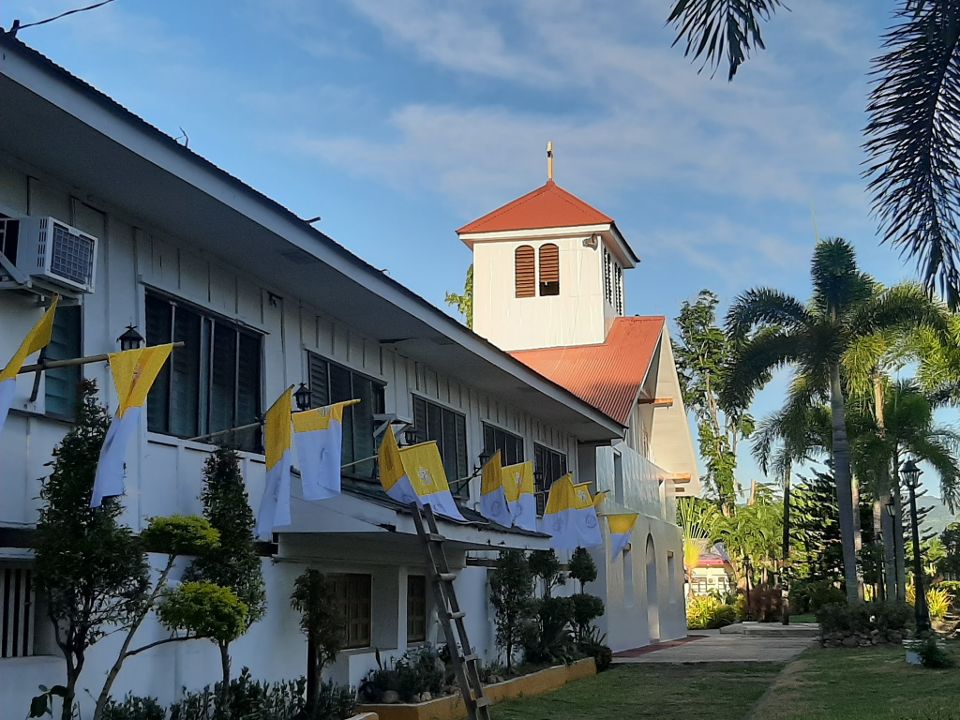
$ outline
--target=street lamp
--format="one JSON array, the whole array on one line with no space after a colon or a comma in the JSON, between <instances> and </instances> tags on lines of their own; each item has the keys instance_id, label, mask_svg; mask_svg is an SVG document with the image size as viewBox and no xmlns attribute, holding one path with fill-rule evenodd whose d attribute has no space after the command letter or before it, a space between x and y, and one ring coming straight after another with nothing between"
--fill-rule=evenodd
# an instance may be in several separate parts
<instances>
[{"instance_id":1,"label":"street lamp","mask_svg":"<svg viewBox=\"0 0 960 720\"><path fill-rule=\"evenodd\" d=\"M304 411L310 408L311 402L311 390L302 382L294 394L294 400L299 411Z\"/></svg>"},{"instance_id":2,"label":"street lamp","mask_svg":"<svg viewBox=\"0 0 960 720\"><path fill-rule=\"evenodd\" d=\"M916 625L918 633L929 631L931 626L925 593L922 561L920 547L918 520L916 502L916 490L919 486L921 471L913 459L908 459L901 468L901 475L904 479L909 491L909 496L911 517L915 580L915 603Z\"/></svg>"},{"instance_id":3,"label":"street lamp","mask_svg":"<svg viewBox=\"0 0 960 720\"><path fill-rule=\"evenodd\" d=\"M142 346L144 339L137 330L135 325L127 325L126 329L117 339L122 351L126 351L138 349Z\"/></svg>"}]
</instances>

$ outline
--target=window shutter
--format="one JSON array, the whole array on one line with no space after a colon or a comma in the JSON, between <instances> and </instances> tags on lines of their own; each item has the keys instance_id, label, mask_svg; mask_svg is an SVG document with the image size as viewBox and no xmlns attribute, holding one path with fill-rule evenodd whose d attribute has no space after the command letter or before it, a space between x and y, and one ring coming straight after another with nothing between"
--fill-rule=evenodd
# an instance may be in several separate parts
<instances>
[{"instance_id":1,"label":"window shutter","mask_svg":"<svg viewBox=\"0 0 960 720\"><path fill-rule=\"evenodd\" d=\"M309 383L311 394L311 403L312 407L321 407L329 404L328 365L326 361L316 356L309 354Z\"/></svg>"},{"instance_id":2,"label":"window shutter","mask_svg":"<svg viewBox=\"0 0 960 720\"><path fill-rule=\"evenodd\" d=\"M425 400L419 397L413 397L413 408L414 428L416 432L418 442L426 441L428 439L427 414L427 404Z\"/></svg>"},{"instance_id":3,"label":"window shutter","mask_svg":"<svg viewBox=\"0 0 960 720\"><path fill-rule=\"evenodd\" d=\"M170 364L168 361L164 366L150 390L147 406L148 429L155 432L168 432L169 425ZM151 346L171 342L172 309L169 302L147 293L145 301L146 345Z\"/></svg>"},{"instance_id":4,"label":"window shutter","mask_svg":"<svg viewBox=\"0 0 960 720\"><path fill-rule=\"evenodd\" d=\"M533 297L535 294L535 267L534 250L532 246L525 245L518 247L515 251L515 286L516 290L515 294L517 298Z\"/></svg>"},{"instance_id":5,"label":"window shutter","mask_svg":"<svg viewBox=\"0 0 960 720\"><path fill-rule=\"evenodd\" d=\"M539 254L540 296L546 296L559 295L559 283L560 279L559 264L559 252L557 244L549 243L540 247Z\"/></svg>"},{"instance_id":6,"label":"window shutter","mask_svg":"<svg viewBox=\"0 0 960 720\"><path fill-rule=\"evenodd\" d=\"M47 413L62 418L72 419L76 417L76 410L79 394L80 366L49 369L45 373L45 408ZM49 360L60 360L80 357L81 353L81 317L80 306L67 306L58 309L54 317L51 340L47 347L45 357Z\"/></svg>"}]
</instances>

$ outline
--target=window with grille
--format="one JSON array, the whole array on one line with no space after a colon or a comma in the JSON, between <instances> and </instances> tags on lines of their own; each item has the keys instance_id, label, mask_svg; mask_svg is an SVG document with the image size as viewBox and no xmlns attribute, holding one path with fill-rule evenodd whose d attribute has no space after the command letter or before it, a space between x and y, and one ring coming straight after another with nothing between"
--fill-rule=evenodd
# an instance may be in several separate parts
<instances>
[{"instance_id":1,"label":"window with grille","mask_svg":"<svg viewBox=\"0 0 960 720\"><path fill-rule=\"evenodd\" d=\"M534 247L527 245L516 248L515 253L515 294L517 298L533 297L535 293L536 280L535 275L535 258Z\"/></svg>"},{"instance_id":2,"label":"window with grille","mask_svg":"<svg viewBox=\"0 0 960 720\"><path fill-rule=\"evenodd\" d=\"M34 593L32 572L28 567L0 565L0 658L26 657L33 654L35 613L34 608Z\"/></svg>"},{"instance_id":3,"label":"window with grille","mask_svg":"<svg viewBox=\"0 0 960 720\"><path fill-rule=\"evenodd\" d=\"M553 482L567 473L567 459L565 454L538 444L534 444L534 467L535 471L537 514L542 515L546 504L547 494Z\"/></svg>"},{"instance_id":4,"label":"window with grille","mask_svg":"<svg viewBox=\"0 0 960 720\"><path fill-rule=\"evenodd\" d=\"M426 589L426 577L421 575L408 575L407 580L407 637L408 643L422 642L426 640L427 612Z\"/></svg>"},{"instance_id":5,"label":"window with grille","mask_svg":"<svg viewBox=\"0 0 960 720\"><path fill-rule=\"evenodd\" d=\"M524 462L524 449L523 438L493 425L483 422L484 453L492 456L496 451L500 450L502 465L510 465Z\"/></svg>"},{"instance_id":6,"label":"window with grille","mask_svg":"<svg viewBox=\"0 0 960 720\"><path fill-rule=\"evenodd\" d=\"M345 574L330 577L333 584L333 596L338 604L341 617L344 623L343 638L345 648L358 648L369 647L371 643L372 608L371 597L371 576L367 574Z\"/></svg>"},{"instance_id":7,"label":"window with grille","mask_svg":"<svg viewBox=\"0 0 960 720\"><path fill-rule=\"evenodd\" d=\"M413 396L414 426L418 443L432 440L437 442L447 479L454 497L465 499L469 497L469 484L465 482L457 483L458 480L466 478L469 472L468 464L465 415L419 397Z\"/></svg>"},{"instance_id":8,"label":"window with grille","mask_svg":"<svg viewBox=\"0 0 960 720\"><path fill-rule=\"evenodd\" d=\"M611 266L611 257L609 252L605 248L604 253L604 266L603 270L604 278L604 291L606 300L609 304L613 305L612 289Z\"/></svg>"},{"instance_id":9,"label":"window with grille","mask_svg":"<svg viewBox=\"0 0 960 720\"><path fill-rule=\"evenodd\" d=\"M255 423L261 411L261 335L187 303L148 290L145 303L147 346L183 340L185 346L174 351L155 382L148 397L148 428L154 432L189 438ZM216 443L258 453L262 447L260 428L255 427L216 436Z\"/></svg>"},{"instance_id":10,"label":"window with grille","mask_svg":"<svg viewBox=\"0 0 960 720\"><path fill-rule=\"evenodd\" d=\"M375 422L373 416L384 412L384 394L385 384L327 360L313 353L308 353L308 368L312 408L356 398L361 400L360 404L345 408L343 418L342 463L349 466L342 469L344 475L366 480L376 480L376 462L373 458L359 463L355 461L376 456L377 447L374 437Z\"/></svg>"},{"instance_id":11,"label":"window with grille","mask_svg":"<svg viewBox=\"0 0 960 720\"><path fill-rule=\"evenodd\" d=\"M73 367L55 368L45 371L45 410L47 414L59 418L71 420L75 419L79 395L79 384L81 377L81 366ZM81 342L81 307L75 306L58 306L54 318L51 340L46 349L45 358L49 360L60 360L80 357L82 353Z\"/></svg>"},{"instance_id":12,"label":"window with grille","mask_svg":"<svg viewBox=\"0 0 960 720\"><path fill-rule=\"evenodd\" d=\"M557 244L549 243L542 245L539 249L539 295L544 296L555 296L560 294L560 288L559 250Z\"/></svg>"}]
</instances>

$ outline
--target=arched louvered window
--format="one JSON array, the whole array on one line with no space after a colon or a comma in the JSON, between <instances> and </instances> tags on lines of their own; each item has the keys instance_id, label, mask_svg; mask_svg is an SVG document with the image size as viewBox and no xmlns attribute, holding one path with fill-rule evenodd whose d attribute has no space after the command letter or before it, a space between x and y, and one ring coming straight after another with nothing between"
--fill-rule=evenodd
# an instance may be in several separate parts
<instances>
[{"instance_id":1,"label":"arched louvered window","mask_svg":"<svg viewBox=\"0 0 960 720\"><path fill-rule=\"evenodd\" d=\"M533 297L535 293L535 262L534 247L527 245L519 246L515 251L515 294L517 298Z\"/></svg>"},{"instance_id":2,"label":"arched louvered window","mask_svg":"<svg viewBox=\"0 0 960 720\"><path fill-rule=\"evenodd\" d=\"M559 250L556 244L549 243L541 246L539 250L539 295L544 296L555 296L560 294Z\"/></svg>"}]
</instances>

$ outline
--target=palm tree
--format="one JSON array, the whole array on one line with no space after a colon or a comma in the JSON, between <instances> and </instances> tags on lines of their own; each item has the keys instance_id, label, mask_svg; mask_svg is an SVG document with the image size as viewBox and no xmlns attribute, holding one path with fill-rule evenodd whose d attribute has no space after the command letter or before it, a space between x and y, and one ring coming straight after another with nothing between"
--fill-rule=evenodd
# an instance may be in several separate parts
<instances>
[{"instance_id":1,"label":"palm tree","mask_svg":"<svg viewBox=\"0 0 960 720\"><path fill-rule=\"evenodd\" d=\"M960 158L955 133L960 115L960 0L900 0L894 25L882 39L882 54L874 60L866 147L869 157L866 171L873 207L885 240L919 262L926 290L940 289L953 309L960 305ZM683 43L686 54L716 69L727 60L730 81L753 49L765 49L761 28L780 9L788 6L781 0L673 0L668 21L678 30L674 44Z\"/></svg>"},{"instance_id":2,"label":"palm tree","mask_svg":"<svg viewBox=\"0 0 960 720\"><path fill-rule=\"evenodd\" d=\"M683 541L683 560L688 582L688 595L693 596L692 572L698 563L701 556L711 544L720 516L716 506L699 498L690 497L677 499L677 523L681 529Z\"/></svg>"},{"instance_id":3,"label":"palm tree","mask_svg":"<svg viewBox=\"0 0 960 720\"><path fill-rule=\"evenodd\" d=\"M927 323L936 328L939 316L931 318L929 305L901 287L879 290L876 282L858 268L853 247L844 240L836 238L818 241L814 251L811 268L813 295L808 306L778 290L763 288L750 290L738 297L727 314L727 331L734 340L736 348L729 369L727 391L740 397L724 398L729 402L749 402L754 392L767 382L773 370L789 364L817 391L825 391L831 410L831 450L839 510L846 591L851 602L857 600L862 592L858 578L850 453L847 434L844 386L841 376L841 360L854 339L898 327L915 327Z\"/></svg>"}]
</instances>

